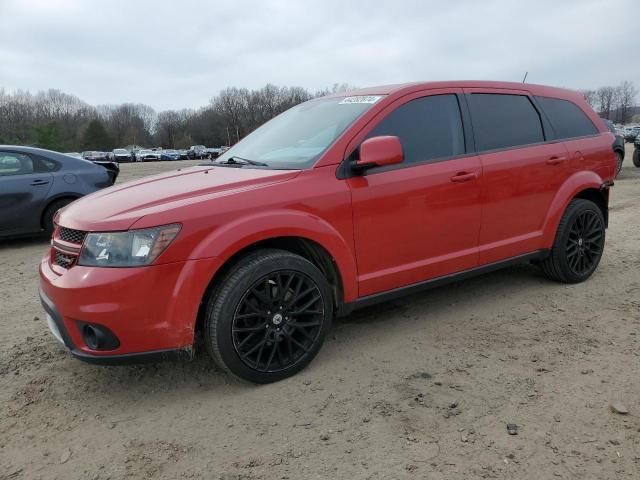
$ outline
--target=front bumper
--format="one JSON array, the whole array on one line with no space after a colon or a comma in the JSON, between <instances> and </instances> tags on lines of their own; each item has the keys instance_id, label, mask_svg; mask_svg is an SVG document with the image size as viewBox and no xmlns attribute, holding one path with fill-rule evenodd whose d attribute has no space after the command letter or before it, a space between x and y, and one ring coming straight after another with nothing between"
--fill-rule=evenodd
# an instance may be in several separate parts
<instances>
[{"instance_id":1,"label":"front bumper","mask_svg":"<svg viewBox=\"0 0 640 480\"><path fill-rule=\"evenodd\" d=\"M74 266L60 274L52 269L48 254L40 263L40 298L53 334L78 358L87 362L103 364L119 364L162 360L175 357L191 357L196 319L201 302L212 276L218 266L218 260L214 258L195 260L135 268L103 268ZM111 350L96 350L88 347L82 332L82 326L88 324L105 327L118 338L118 346Z\"/></svg>"},{"instance_id":2,"label":"front bumper","mask_svg":"<svg viewBox=\"0 0 640 480\"><path fill-rule=\"evenodd\" d=\"M87 353L78 348L74 343L66 329L62 317L57 311L55 307L48 297L40 289L40 299L47 316L48 327L55 338L69 349L73 356L88 363L103 365L127 365L141 363L158 362L173 359L191 359L193 356L193 347L188 347L135 353L131 354L118 354L98 355Z\"/></svg>"}]
</instances>

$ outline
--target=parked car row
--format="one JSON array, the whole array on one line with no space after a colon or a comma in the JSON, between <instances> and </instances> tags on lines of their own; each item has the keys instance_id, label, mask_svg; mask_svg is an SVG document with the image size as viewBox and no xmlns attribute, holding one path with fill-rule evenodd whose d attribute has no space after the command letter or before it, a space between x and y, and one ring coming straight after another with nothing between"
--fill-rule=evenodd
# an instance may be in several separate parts
<instances>
[{"instance_id":1,"label":"parked car row","mask_svg":"<svg viewBox=\"0 0 640 480\"><path fill-rule=\"evenodd\" d=\"M620 128L621 132L621 133L624 138L625 141L630 143L635 141L635 140L638 136L640 133L640 126L628 126Z\"/></svg>"},{"instance_id":2,"label":"parked car row","mask_svg":"<svg viewBox=\"0 0 640 480\"><path fill-rule=\"evenodd\" d=\"M195 159L211 159L216 158L229 148L225 146L217 148L200 145L196 145L186 149L165 149L159 148L137 149L130 149L120 148L114 149L110 152L98 151L85 151L81 153L73 152L67 154L95 162L107 161L120 163L129 162L164 161Z\"/></svg>"}]
</instances>

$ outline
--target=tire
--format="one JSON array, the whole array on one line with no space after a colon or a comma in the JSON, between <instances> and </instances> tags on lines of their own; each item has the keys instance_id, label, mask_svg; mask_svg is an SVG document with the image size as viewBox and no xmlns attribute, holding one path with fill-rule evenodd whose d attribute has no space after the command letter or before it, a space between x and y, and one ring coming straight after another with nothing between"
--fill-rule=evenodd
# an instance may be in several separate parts
<instances>
[{"instance_id":1,"label":"tire","mask_svg":"<svg viewBox=\"0 0 640 480\"><path fill-rule=\"evenodd\" d=\"M640 169L640 149L636 148L635 150L634 148L633 159L633 163L635 167L639 167Z\"/></svg>"},{"instance_id":2,"label":"tire","mask_svg":"<svg viewBox=\"0 0 640 480\"><path fill-rule=\"evenodd\" d=\"M54 224L53 220L57 211L63 208L75 200L76 199L65 199L57 200L51 203L45 210L43 214L42 221L42 227L47 236L51 237L53 233L54 228Z\"/></svg>"},{"instance_id":3,"label":"tire","mask_svg":"<svg viewBox=\"0 0 640 480\"><path fill-rule=\"evenodd\" d=\"M318 352L331 325L333 314L331 289L325 277L317 267L303 257L283 250L265 249L246 256L229 271L207 297L204 324L204 337L208 352L222 369L246 381L263 384L277 381L292 376L308 365Z\"/></svg>"},{"instance_id":4,"label":"tire","mask_svg":"<svg viewBox=\"0 0 640 480\"><path fill-rule=\"evenodd\" d=\"M622 169L623 163L624 158L620 152L616 151L615 153L616 161L616 172L615 176L617 177Z\"/></svg>"},{"instance_id":5,"label":"tire","mask_svg":"<svg viewBox=\"0 0 640 480\"><path fill-rule=\"evenodd\" d=\"M548 257L541 262L542 269L546 276L553 280L565 283L579 283L589 278L597 268L604 249L605 239L605 223L602 211L594 202L584 199L574 199L568 205L560 221L556 234L555 240Z\"/></svg>"}]
</instances>

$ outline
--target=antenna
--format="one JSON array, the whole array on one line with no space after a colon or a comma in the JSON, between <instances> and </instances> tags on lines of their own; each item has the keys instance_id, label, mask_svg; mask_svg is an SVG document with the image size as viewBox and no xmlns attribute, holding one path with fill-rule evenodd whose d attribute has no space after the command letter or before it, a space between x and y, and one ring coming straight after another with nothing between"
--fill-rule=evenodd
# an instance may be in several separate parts
<instances>
[{"instance_id":1,"label":"antenna","mask_svg":"<svg viewBox=\"0 0 640 480\"><path fill-rule=\"evenodd\" d=\"M522 83L525 83L528 73L528 72L529 71L525 72L524 79L523 77Z\"/></svg>"}]
</instances>

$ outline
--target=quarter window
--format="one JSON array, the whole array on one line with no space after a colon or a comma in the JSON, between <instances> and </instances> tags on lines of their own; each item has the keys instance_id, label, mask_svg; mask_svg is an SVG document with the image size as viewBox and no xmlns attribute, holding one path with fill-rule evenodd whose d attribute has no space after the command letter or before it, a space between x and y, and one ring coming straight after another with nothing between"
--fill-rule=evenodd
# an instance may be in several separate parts
<instances>
[{"instance_id":1,"label":"quarter window","mask_svg":"<svg viewBox=\"0 0 640 480\"><path fill-rule=\"evenodd\" d=\"M544 136L539 114L527 96L523 95L501 94L471 94L469 102L472 118L477 151L482 151L519 146L543 142Z\"/></svg>"},{"instance_id":2,"label":"quarter window","mask_svg":"<svg viewBox=\"0 0 640 480\"><path fill-rule=\"evenodd\" d=\"M462 122L457 97L451 94L424 97L413 100L399 107L382 120L369 134L368 138L387 135L399 137L404 152L404 162L413 163L439 159L460 155L465 152Z\"/></svg>"},{"instance_id":3,"label":"quarter window","mask_svg":"<svg viewBox=\"0 0 640 480\"><path fill-rule=\"evenodd\" d=\"M7 176L29 174L34 173L34 167L32 159L28 156L23 154L8 152L0 152L0 176Z\"/></svg>"},{"instance_id":4,"label":"quarter window","mask_svg":"<svg viewBox=\"0 0 640 480\"><path fill-rule=\"evenodd\" d=\"M593 123L583 111L574 103L566 100L546 97L535 97L548 117L558 139L562 139L579 137L597 134L598 130Z\"/></svg>"}]
</instances>

